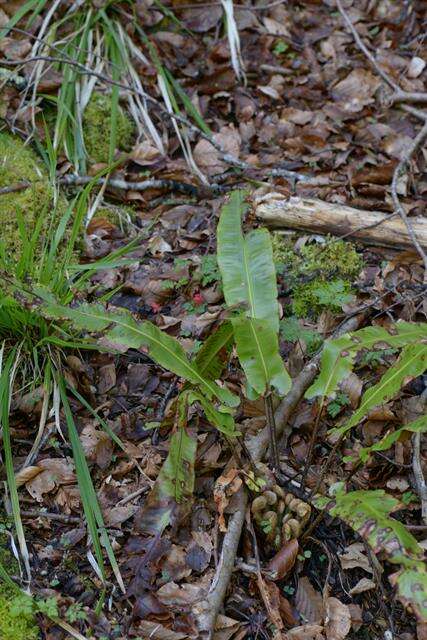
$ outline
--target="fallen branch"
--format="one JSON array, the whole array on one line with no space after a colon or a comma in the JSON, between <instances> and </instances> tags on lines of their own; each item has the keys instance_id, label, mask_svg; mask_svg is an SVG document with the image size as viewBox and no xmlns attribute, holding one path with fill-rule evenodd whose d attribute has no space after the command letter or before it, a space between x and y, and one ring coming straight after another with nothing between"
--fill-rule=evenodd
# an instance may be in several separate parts
<instances>
[{"instance_id":1,"label":"fallen branch","mask_svg":"<svg viewBox=\"0 0 427 640\"><path fill-rule=\"evenodd\" d=\"M98 185L103 185L108 181L108 186L114 188L122 190L131 190L141 192L150 189L166 189L176 192L199 197L208 197L225 190L225 188L218 185L204 185L198 186L167 179L154 179L133 182L114 178L98 178L94 183ZM87 176L77 176L70 174L59 179L59 183L67 185L80 186L86 185L93 181L93 177Z\"/></svg>"},{"instance_id":2,"label":"fallen branch","mask_svg":"<svg viewBox=\"0 0 427 640\"><path fill-rule=\"evenodd\" d=\"M234 567L234 562L240 539L246 511L248 504L248 495L243 486L236 495L235 511L228 521L228 529L224 536L220 559L213 582L206 598L203 602L199 602L194 609L198 622L201 640L211 640L214 633L215 621L225 597ZM294 380L290 391L282 401L275 413L277 437L281 437L286 430L289 419L308 387L313 382L318 370L320 358L320 353L308 363ZM260 462L267 450L270 442L270 432L267 425L258 435L246 439L245 444L254 462ZM350 331L356 330L361 324L366 315L362 314L350 318L339 327L332 337L338 337ZM287 490L292 491L292 485L288 485Z\"/></svg>"},{"instance_id":3,"label":"fallen branch","mask_svg":"<svg viewBox=\"0 0 427 640\"><path fill-rule=\"evenodd\" d=\"M361 210L340 204L330 203L315 199L296 197L286 198L277 192L255 197L255 214L268 225L274 228L289 228L314 233L351 236L367 244L389 246L397 248L407 248L413 246L413 238L402 216L401 219L376 211ZM427 220L423 218L415 218L411 222L411 228L422 247L427 247Z\"/></svg>"}]
</instances>

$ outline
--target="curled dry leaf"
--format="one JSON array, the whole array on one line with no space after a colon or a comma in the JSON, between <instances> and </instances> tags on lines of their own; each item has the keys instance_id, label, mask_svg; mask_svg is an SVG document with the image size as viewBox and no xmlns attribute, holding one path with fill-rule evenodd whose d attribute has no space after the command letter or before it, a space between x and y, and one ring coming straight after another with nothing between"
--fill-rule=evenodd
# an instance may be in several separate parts
<instances>
[{"instance_id":1,"label":"curled dry leaf","mask_svg":"<svg viewBox=\"0 0 427 640\"><path fill-rule=\"evenodd\" d=\"M291 640L325 640L325 636L323 634L323 626L315 624L308 624L297 627L295 627L287 632L287 637Z\"/></svg>"},{"instance_id":2,"label":"curled dry leaf","mask_svg":"<svg viewBox=\"0 0 427 640\"><path fill-rule=\"evenodd\" d=\"M369 590L377 588L376 587L376 585L374 581L368 578L361 578L357 583L350 591L350 595L354 595L362 593Z\"/></svg>"},{"instance_id":3,"label":"curled dry leaf","mask_svg":"<svg viewBox=\"0 0 427 640\"><path fill-rule=\"evenodd\" d=\"M43 499L43 494L52 492L57 486L75 483L76 479L74 472L74 467L71 460L66 458L62 459L46 459L39 461L37 466L42 470L25 484L30 495L41 503Z\"/></svg>"},{"instance_id":4,"label":"curled dry leaf","mask_svg":"<svg viewBox=\"0 0 427 640\"><path fill-rule=\"evenodd\" d=\"M15 474L15 479L17 487L19 487L25 484L34 478L40 473L42 472L42 468L39 466L29 466L22 469Z\"/></svg>"},{"instance_id":5,"label":"curled dry leaf","mask_svg":"<svg viewBox=\"0 0 427 640\"><path fill-rule=\"evenodd\" d=\"M360 568L372 574L372 568L365 552L365 548L363 544L359 542L356 542L346 547L343 553L339 554L338 553L343 570L356 568Z\"/></svg>"},{"instance_id":6,"label":"curled dry leaf","mask_svg":"<svg viewBox=\"0 0 427 640\"><path fill-rule=\"evenodd\" d=\"M324 617L324 609L322 595L314 589L308 578L304 576L299 579L297 591L295 597L295 606L302 619L307 622L314 623L320 623Z\"/></svg>"},{"instance_id":7,"label":"curled dry leaf","mask_svg":"<svg viewBox=\"0 0 427 640\"><path fill-rule=\"evenodd\" d=\"M226 532L227 528L225 523L224 512L229 503L231 496L239 490L242 484L242 480L238 475L238 470L232 467L225 475L221 475L216 481L214 489L214 500L217 507L219 517L218 521L220 530L222 532Z\"/></svg>"},{"instance_id":8,"label":"curled dry leaf","mask_svg":"<svg viewBox=\"0 0 427 640\"><path fill-rule=\"evenodd\" d=\"M352 371L340 385L342 391L349 397L351 405L353 409L357 408L359 403L360 397L362 392L363 384L362 380Z\"/></svg>"},{"instance_id":9,"label":"curled dry leaf","mask_svg":"<svg viewBox=\"0 0 427 640\"><path fill-rule=\"evenodd\" d=\"M351 627L351 615L348 606L344 604L336 598L332 597L327 598L325 606L326 608L325 631L327 640L342 640L349 634Z\"/></svg>"},{"instance_id":10,"label":"curled dry leaf","mask_svg":"<svg viewBox=\"0 0 427 640\"><path fill-rule=\"evenodd\" d=\"M157 593L158 599L165 605L178 607L186 609L205 595L204 590L200 585L187 583L180 585L174 582L169 582L159 589Z\"/></svg>"},{"instance_id":11,"label":"curled dry leaf","mask_svg":"<svg viewBox=\"0 0 427 640\"><path fill-rule=\"evenodd\" d=\"M183 640L189 636L185 633L176 632L162 625L157 622L153 622L146 620L142 620L136 628L137 631L140 636L146 638L150 638L150 640Z\"/></svg>"},{"instance_id":12,"label":"curled dry leaf","mask_svg":"<svg viewBox=\"0 0 427 640\"><path fill-rule=\"evenodd\" d=\"M266 569L270 572L271 579L275 581L283 579L287 573L291 570L297 558L299 546L298 541L295 538L285 542L281 548L273 557L269 562Z\"/></svg>"},{"instance_id":13,"label":"curled dry leaf","mask_svg":"<svg viewBox=\"0 0 427 640\"><path fill-rule=\"evenodd\" d=\"M85 426L80 436L80 439L86 456L90 461L94 462L102 469L106 469L110 464L113 452L113 445L109 436L103 431L97 429L93 423L90 423Z\"/></svg>"}]
</instances>

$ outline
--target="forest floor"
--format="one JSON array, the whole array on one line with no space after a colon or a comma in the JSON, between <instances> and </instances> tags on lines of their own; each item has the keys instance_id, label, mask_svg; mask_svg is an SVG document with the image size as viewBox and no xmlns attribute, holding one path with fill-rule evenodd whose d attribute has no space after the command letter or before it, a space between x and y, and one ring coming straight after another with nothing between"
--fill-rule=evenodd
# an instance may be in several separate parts
<instances>
[{"instance_id":1,"label":"forest floor","mask_svg":"<svg viewBox=\"0 0 427 640\"><path fill-rule=\"evenodd\" d=\"M128 309L137 320L149 320L178 340L193 355L227 315L216 257L216 229L220 210L232 189L247 189L249 205L257 195L272 192L396 215L396 194L409 220L425 215L427 157L422 139L416 149L413 143L426 121L425 7L421 1L365 0L285 1L236 4L226 30L222 2L162 4L156 0L111 3L95 0L78 7L67 1L46 3L32 20L27 12L0 41L1 129L30 141L39 136L43 146L68 65L54 61L65 55L62 49L49 51L45 36L59 43L73 32L75 11L101 12L120 27L134 45L126 45L137 77L115 74L107 64L96 69L97 51L114 51L107 34L94 36L91 54L68 48L77 80L86 91L91 76L100 94L119 86L119 108L131 118L133 103L141 125L143 110L129 99L138 80L148 98L143 106L156 132L121 122L108 183L91 190L88 207L93 214L82 241L80 261L87 264L107 256L136 236L137 242L124 263L92 274L80 299L108 299L108 306ZM67 380L124 443L124 452L103 431L94 415L72 394L69 401L126 591L122 593L110 568L104 586L91 551L67 428L59 429L53 413L48 414L29 477L20 477L19 501L32 574L31 590L39 599L56 598L60 615L75 631L65 630L48 616L36 615L42 639L55 640L70 638L178 640L201 637L197 607L221 575L222 542L240 496L242 458L197 409L190 418L198 430L194 491L161 534L147 534L146 501L168 452L181 379L155 364L143 350L116 351L107 349L69 352L63 364ZM270 562L276 552L267 527L253 527L249 509L215 628L214 640L283 638L298 640L382 639L425 640L427 628L397 597L390 576L397 569L370 551L363 540L337 518L311 516L315 525L299 535L299 548L283 542L279 576L273 577ZM272 237L280 307L280 350L292 379L296 379L337 328L357 317L354 327L391 326L398 321L425 323L426 307L423 259L416 247L394 248L361 243L343 231L344 238L327 269L318 252L331 241L327 236L289 229ZM423 518L414 457L427 472L427 446L422 440L416 457L411 433L357 467L342 459L425 412L427 376L410 377L398 395L375 410L345 439L324 468L334 442L326 431L343 424L368 390L397 359L398 350L385 346L365 352L337 395L323 406L302 396L288 419L279 454L285 473L304 471L302 485L308 490L346 480L353 489L383 489L402 505L395 515L425 549L427 524ZM10 423L15 470L28 458L43 412L43 383L13 395ZM93 155L81 164L60 148L55 172L67 197L76 193L76 175L92 176L108 166L99 149L109 137L109 113L97 121ZM243 398L234 420L244 436L265 428L264 403L245 397L242 374L234 358L226 371L226 384ZM0 2L0 29L27 6L16 0ZM179 106L183 120L173 123L165 100L165 84ZM14 538L13 518L6 498L2 536ZM297 268L300 259L319 261L309 277ZM252 205L244 225L248 230L259 225ZM401 159L406 161L393 188L393 176ZM357 42L358 34L374 61L375 67ZM67 135L79 123L66 118ZM54 35L48 30L55 19L59 25ZM345 24L346 17L352 21L357 36ZM398 87L405 97L392 99ZM74 133L67 145L77 147Z\"/></svg>"}]
</instances>

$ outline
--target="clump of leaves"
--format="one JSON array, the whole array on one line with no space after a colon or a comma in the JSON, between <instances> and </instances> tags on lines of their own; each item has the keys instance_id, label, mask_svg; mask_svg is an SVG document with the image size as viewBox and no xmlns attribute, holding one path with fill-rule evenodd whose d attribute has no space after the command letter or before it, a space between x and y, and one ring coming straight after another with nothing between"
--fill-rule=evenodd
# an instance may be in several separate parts
<instances>
[{"instance_id":1,"label":"clump of leaves","mask_svg":"<svg viewBox=\"0 0 427 640\"><path fill-rule=\"evenodd\" d=\"M338 391L334 399L329 403L327 407L327 411L328 415L332 417L336 417L344 408L350 405L350 400L347 394L340 391Z\"/></svg>"}]
</instances>

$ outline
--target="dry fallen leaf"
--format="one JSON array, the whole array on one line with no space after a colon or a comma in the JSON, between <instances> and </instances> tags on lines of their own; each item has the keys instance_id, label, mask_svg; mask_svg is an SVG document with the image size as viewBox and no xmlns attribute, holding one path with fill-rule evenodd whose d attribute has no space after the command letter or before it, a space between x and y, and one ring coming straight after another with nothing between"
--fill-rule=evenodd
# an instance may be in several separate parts
<instances>
[{"instance_id":1,"label":"dry fallen leaf","mask_svg":"<svg viewBox=\"0 0 427 640\"><path fill-rule=\"evenodd\" d=\"M70 484L75 483L76 479L74 472L74 466L71 460L67 458L51 459L47 458L38 462L37 466L41 468L41 472L27 482L25 486L30 494L34 498L39 502L43 502L43 494L48 493L63 484Z\"/></svg>"},{"instance_id":2,"label":"dry fallen leaf","mask_svg":"<svg viewBox=\"0 0 427 640\"><path fill-rule=\"evenodd\" d=\"M227 506L232 495L238 491L242 485L242 481L238 474L238 470L235 468L231 468L226 474L219 477L216 482L214 488L214 500L217 507L218 515L218 522L220 531L225 532L227 531L224 515L224 511Z\"/></svg>"},{"instance_id":3,"label":"dry fallen leaf","mask_svg":"<svg viewBox=\"0 0 427 640\"><path fill-rule=\"evenodd\" d=\"M80 435L80 439L85 453L88 460L94 462L102 469L106 469L111 462L113 451L113 443L107 433L96 428L93 423L90 423L85 426Z\"/></svg>"},{"instance_id":4,"label":"dry fallen leaf","mask_svg":"<svg viewBox=\"0 0 427 640\"><path fill-rule=\"evenodd\" d=\"M356 585L349 591L350 595L354 595L362 593L369 590L377 588L376 587L376 585L374 581L370 579L365 577L365 578L360 579Z\"/></svg>"},{"instance_id":5,"label":"dry fallen leaf","mask_svg":"<svg viewBox=\"0 0 427 640\"><path fill-rule=\"evenodd\" d=\"M342 640L349 634L351 627L351 615L348 606L344 604L336 598L331 597L326 600L326 607L325 630L327 640Z\"/></svg>"},{"instance_id":6,"label":"dry fallen leaf","mask_svg":"<svg viewBox=\"0 0 427 640\"><path fill-rule=\"evenodd\" d=\"M372 574L373 571L368 558L367 559L365 548L363 544L359 542L356 542L346 547L343 553L339 554L338 555L340 559L341 565L344 570L356 568L361 568Z\"/></svg>"},{"instance_id":7,"label":"dry fallen leaf","mask_svg":"<svg viewBox=\"0 0 427 640\"><path fill-rule=\"evenodd\" d=\"M303 620L312 623L320 623L324 617L324 609L322 595L317 591L314 588L307 577L304 576L299 578L297 591L295 595L295 604L296 608Z\"/></svg>"},{"instance_id":8,"label":"dry fallen leaf","mask_svg":"<svg viewBox=\"0 0 427 640\"><path fill-rule=\"evenodd\" d=\"M288 572L292 569L298 554L299 545L298 544L298 540L294 538L284 543L280 550L277 552L269 562L266 568L270 573L271 580L282 580Z\"/></svg>"},{"instance_id":9,"label":"dry fallen leaf","mask_svg":"<svg viewBox=\"0 0 427 640\"><path fill-rule=\"evenodd\" d=\"M323 627L319 625L315 624L307 624L297 627L295 627L287 632L287 637L291 640L325 640L325 636L323 634Z\"/></svg>"},{"instance_id":10,"label":"dry fallen leaf","mask_svg":"<svg viewBox=\"0 0 427 640\"><path fill-rule=\"evenodd\" d=\"M332 96L340 105L343 110L351 113L361 111L363 107L373 102L373 97L381 83L380 79L375 75L366 69L360 68L352 70L349 75L334 86L332 90Z\"/></svg>"}]
</instances>

